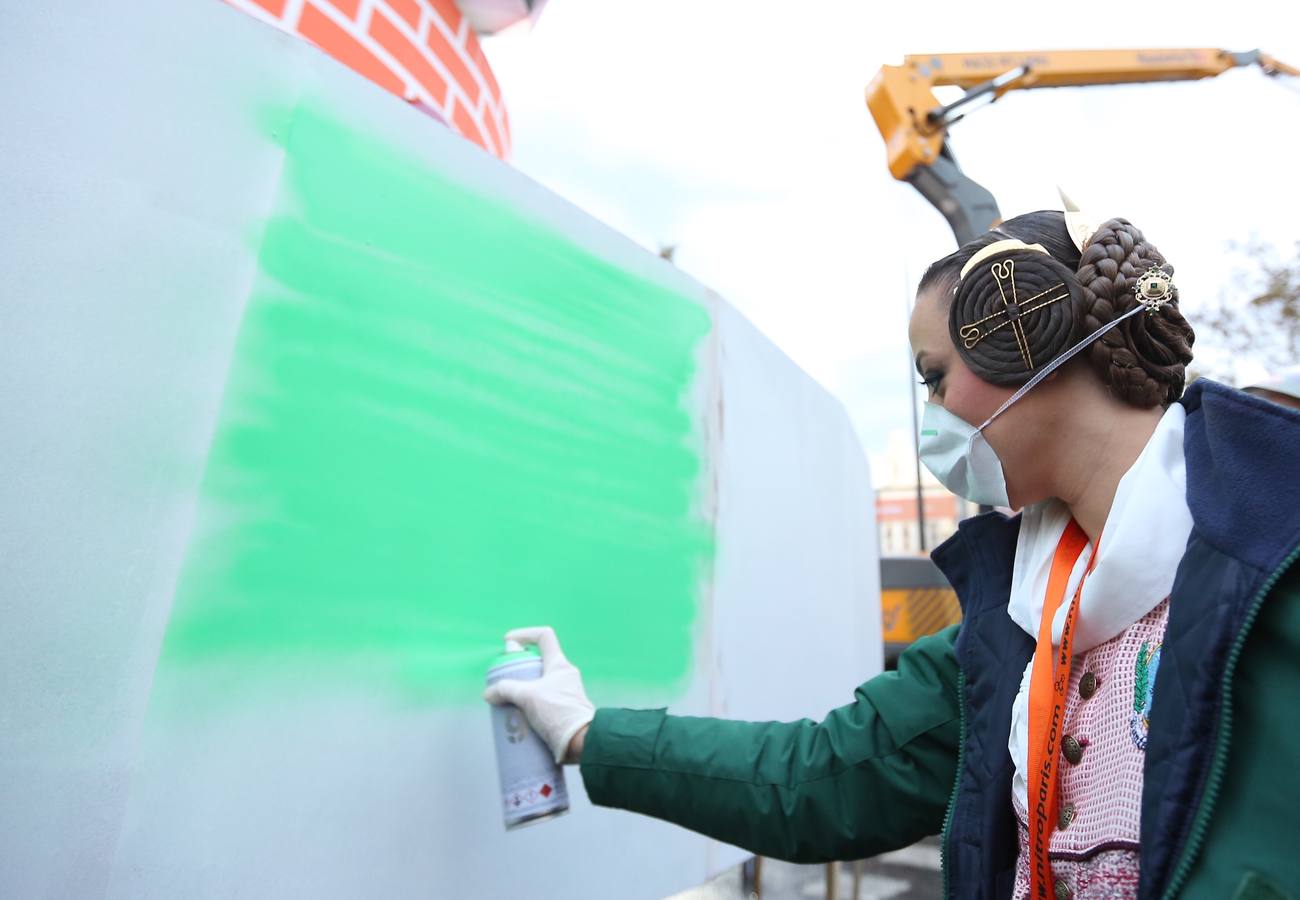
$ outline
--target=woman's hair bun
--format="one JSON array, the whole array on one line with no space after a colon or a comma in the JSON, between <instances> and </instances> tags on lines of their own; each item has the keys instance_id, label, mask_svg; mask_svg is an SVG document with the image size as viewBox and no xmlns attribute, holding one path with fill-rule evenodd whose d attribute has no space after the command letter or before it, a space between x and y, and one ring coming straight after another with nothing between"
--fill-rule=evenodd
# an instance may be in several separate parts
<instances>
[{"instance_id":1,"label":"woman's hair bun","mask_svg":"<svg viewBox=\"0 0 1300 900\"><path fill-rule=\"evenodd\" d=\"M1186 367L1192 359L1193 330L1178 309L1177 287L1172 287L1172 299L1151 314L1136 314L1103 335L1086 352L1095 371L1117 396L1133 405L1145 408L1171 403L1183 394ZM1084 336L1137 306L1136 290L1139 278L1155 267L1172 276L1173 268L1136 227L1123 218L1113 218L1102 224L1085 245L1076 276L1081 291L1080 326Z\"/></svg>"},{"instance_id":2,"label":"woman's hair bun","mask_svg":"<svg viewBox=\"0 0 1300 900\"><path fill-rule=\"evenodd\" d=\"M1082 301L1080 286L1072 270L1047 253L1029 249L1012 249L981 261L959 280L948 314L951 339L970 369L984 381L1001 385L1022 385L1038 370L1071 346L1076 337L1076 328Z\"/></svg>"}]
</instances>

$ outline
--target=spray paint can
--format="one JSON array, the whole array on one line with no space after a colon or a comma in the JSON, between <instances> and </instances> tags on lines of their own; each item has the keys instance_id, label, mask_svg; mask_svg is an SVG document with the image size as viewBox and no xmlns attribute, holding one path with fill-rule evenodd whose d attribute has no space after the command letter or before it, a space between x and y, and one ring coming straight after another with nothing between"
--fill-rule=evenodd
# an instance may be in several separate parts
<instances>
[{"instance_id":1,"label":"spray paint can","mask_svg":"<svg viewBox=\"0 0 1300 900\"><path fill-rule=\"evenodd\" d=\"M555 763L551 750L542 738L531 729L522 711L513 704L493 704L491 708L492 723L506 831L554 818L569 812L569 801L563 770ZM488 670L486 682L490 685L501 679L533 680L541 677L543 669L540 655L534 646L525 647L514 640L506 640L504 653L495 658Z\"/></svg>"}]
</instances>

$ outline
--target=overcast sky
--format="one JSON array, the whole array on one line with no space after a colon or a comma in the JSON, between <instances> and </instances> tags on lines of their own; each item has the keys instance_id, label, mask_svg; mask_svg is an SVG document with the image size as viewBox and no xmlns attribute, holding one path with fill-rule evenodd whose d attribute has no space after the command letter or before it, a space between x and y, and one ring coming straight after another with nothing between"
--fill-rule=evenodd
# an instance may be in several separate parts
<instances>
[{"instance_id":1,"label":"overcast sky","mask_svg":"<svg viewBox=\"0 0 1300 900\"><path fill-rule=\"evenodd\" d=\"M909 53L1125 47L1258 48L1300 66L1300 4L1294 0L1000 5L960 3L771 2L708 0L551 0L534 31L500 35L485 43L510 111L516 167L648 248L677 243L676 264L726 297L798 363L844 402L868 453L880 454L891 430L910 429L906 306L924 265L956 246L944 220L908 185L894 181L887 172L882 141L864 105L864 88L876 69ZM951 139L963 168L995 193L1004 216L1057 205L1058 181L1096 217L1125 216L1141 227L1175 266L1185 310L1195 326L1197 308L1215 300L1232 278L1227 242L1253 235L1288 247L1300 233L1300 80L1267 79L1258 69L1240 69L1206 82L1016 92L954 126Z\"/></svg>"}]
</instances>

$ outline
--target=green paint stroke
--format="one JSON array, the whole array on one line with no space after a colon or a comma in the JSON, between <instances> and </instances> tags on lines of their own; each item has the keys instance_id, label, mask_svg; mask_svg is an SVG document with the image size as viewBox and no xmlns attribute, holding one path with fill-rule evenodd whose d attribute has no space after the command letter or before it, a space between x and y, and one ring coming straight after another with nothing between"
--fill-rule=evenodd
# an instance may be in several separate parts
<instances>
[{"instance_id":1,"label":"green paint stroke","mask_svg":"<svg viewBox=\"0 0 1300 900\"><path fill-rule=\"evenodd\" d=\"M639 687L681 689L690 674L697 607L713 550L711 528L698 509L705 472L701 436L687 400L711 317L701 304L602 260L537 222L453 183L426 162L401 155L317 112L300 108L285 140L284 181L260 248L260 274L245 315L202 490L197 536L189 551L164 647L163 670L211 664L221 668L378 685L405 698L478 702L485 667L509 627L551 623L586 678Z\"/></svg>"}]
</instances>

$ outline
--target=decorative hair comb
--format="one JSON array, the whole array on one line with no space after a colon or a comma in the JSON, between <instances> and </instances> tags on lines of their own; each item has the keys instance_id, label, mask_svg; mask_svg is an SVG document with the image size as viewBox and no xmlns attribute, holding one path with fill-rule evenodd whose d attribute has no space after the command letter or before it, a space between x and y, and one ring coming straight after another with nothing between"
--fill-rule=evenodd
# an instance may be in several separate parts
<instances>
[{"instance_id":1,"label":"decorative hair comb","mask_svg":"<svg viewBox=\"0 0 1300 900\"><path fill-rule=\"evenodd\" d=\"M1088 242L1098 229L1098 225L1088 216L1081 211L1076 203L1058 185L1058 192L1062 202L1066 227L1074 244L1081 253Z\"/></svg>"},{"instance_id":2,"label":"decorative hair comb","mask_svg":"<svg viewBox=\"0 0 1300 900\"><path fill-rule=\"evenodd\" d=\"M990 257L1003 253L1019 250L1026 250L1050 255L1046 249L1040 244L1028 244L1016 239L1006 239L991 243L982 248L969 259L960 271L959 280L966 277L969 272L977 265Z\"/></svg>"}]
</instances>

